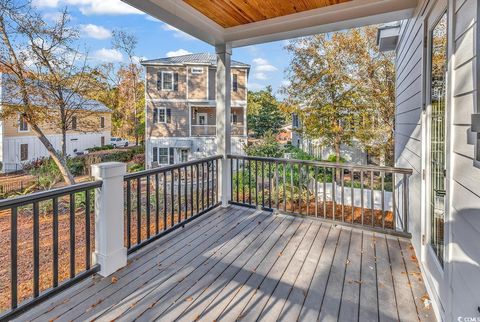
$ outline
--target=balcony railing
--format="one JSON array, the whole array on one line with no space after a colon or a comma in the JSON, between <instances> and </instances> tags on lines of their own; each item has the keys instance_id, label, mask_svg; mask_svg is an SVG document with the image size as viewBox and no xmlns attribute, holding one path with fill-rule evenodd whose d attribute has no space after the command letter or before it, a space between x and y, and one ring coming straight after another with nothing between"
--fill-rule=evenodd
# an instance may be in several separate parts
<instances>
[{"instance_id":1,"label":"balcony railing","mask_svg":"<svg viewBox=\"0 0 480 322\"><path fill-rule=\"evenodd\" d=\"M91 253L94 246L95 235L92 226L94 222L94 189L102 187L102 181L95 181L28 195L0 201L0 214L1 232L3 242L0 252L0 320L6 319L9 314L22 312L46 298L68 287L98 271L99 265L92 265L91 258ZM7 311L7 315L1 316L2 311Z\"/></svg>"},{"instance_id":2,"label":"balcony railing","mask_svg":"<svg viewBox=\"0 0 480 322\"><path fill-rule=\"evenodd\" d=\"M218 206L218 162L220 155L185 163L142 171L126 175L124 179L125 183L125 198L126 202L125 215L125 245L130 253L136 250L171 231L183 226L188 222Z\"/></svg>"},{"instance_id":3,"label":"balcony railing","mask_svg":"<svg viewBox=\"0 0 480 322\"><path fill-rule=\"evenodd\" d=\"M215 136L216 134L216 126L214 125L192 125L191 132L193 137L194 136L198 137L207 136ZM231 126L231 130L232 136L242 136L246 135L246 130L244 125L242 124L232 124Z\"/></svg>"},{"instance_id":4,"label":"balcony railing","mask_svg":"<svg viewBox=\"0 0 480 322\"><path fill-rule=\"evenodd\" d=\"M412 170L408 169L322 162L240 156L230 155L231 169L231 188L232 194L231 203L245 206L260 207L267 210L275 210L281 212L322 218L334 222L391 233L399 235L410 236L408 229L408 193L409 180Z\"/></svg>"}]
</instances>

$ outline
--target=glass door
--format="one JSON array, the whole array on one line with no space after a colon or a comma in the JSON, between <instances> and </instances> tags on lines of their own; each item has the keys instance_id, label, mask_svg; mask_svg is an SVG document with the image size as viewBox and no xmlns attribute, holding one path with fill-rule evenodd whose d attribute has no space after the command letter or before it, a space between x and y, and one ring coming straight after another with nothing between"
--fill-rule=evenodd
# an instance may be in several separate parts
<instances>
[{"instance_id":1,"label":"glass door","mask_svg":"<svg viewBox=\"0 0 480 322\"><path fill-rule=\"evenodd\" d=\"M447 14L445 13L431 31L431 68L430 73L431 77L430 86L430 140L429 144L430 150L430 171L429 175L430 187L430 243L433 250L442 266L444 259L444 225L446 214L445 200L446 194L446 149L445 138L446 120L445 116L446 98L447 54Z\"/></svg>"}]
</instances>

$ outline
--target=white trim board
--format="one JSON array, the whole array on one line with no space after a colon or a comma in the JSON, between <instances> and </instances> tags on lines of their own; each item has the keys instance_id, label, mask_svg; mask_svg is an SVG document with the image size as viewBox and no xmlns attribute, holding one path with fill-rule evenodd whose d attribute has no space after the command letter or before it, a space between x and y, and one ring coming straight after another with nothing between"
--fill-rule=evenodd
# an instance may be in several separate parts
<instances>
[{"instance_id":1,"label":"white trim board","mask_svg":"<svg viewBox=\"0 0 480 322\"><path fill-rule=\"evenodd\" d=\"M238 47L293 38L307 35L330 32L345 29L362 26L396 21L412 17L418 0L356 0L303 12L229 28L224 28L219 25L182 1L172 0L147 0L143 1L129 0L122 1L191 35L212 45L231 43L232 47Z\"/></svg>"}]
</instances>

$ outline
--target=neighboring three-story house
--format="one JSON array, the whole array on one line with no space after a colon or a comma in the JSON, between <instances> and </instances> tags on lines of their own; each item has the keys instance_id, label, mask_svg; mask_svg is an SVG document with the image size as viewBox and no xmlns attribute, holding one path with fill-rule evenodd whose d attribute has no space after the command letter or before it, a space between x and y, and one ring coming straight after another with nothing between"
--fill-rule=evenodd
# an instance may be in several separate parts
<instances>
[{"instance_id":1,"label":"neighboring three-story house","mask_svg":"<svg viewBox=\"0 0 480 322\"><path fill-rule=\"evenodd\" d=\"M216 94L215 90L216 56L208 53L200 53L181 56L142 61L142 65L146 67L146 166L151 167L188 161L188 160L216 154ZM232 61L231 125L232 129L232 154L243 153L243 146L247 140L246 118L247 102L247 80L250 66L236 61Z\"/></svg>"}]
</instances>

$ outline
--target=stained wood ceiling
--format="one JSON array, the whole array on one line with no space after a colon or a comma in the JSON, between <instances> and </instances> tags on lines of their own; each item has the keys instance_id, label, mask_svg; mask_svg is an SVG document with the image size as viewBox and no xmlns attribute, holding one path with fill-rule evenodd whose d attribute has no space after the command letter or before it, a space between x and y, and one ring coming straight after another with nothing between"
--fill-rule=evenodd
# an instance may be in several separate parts
<instances>
[{"instance_id":1,"label":"stained wood ceiling","mask_svg":"<svg viewBox=\"0 0 480 322\"><path fill-rule=\"evenodd\" d=\"M183 1L223 27L227 28L265 20L278 17L333 5L352 0L185 0Z\"/></svg>"}]
</instances>

